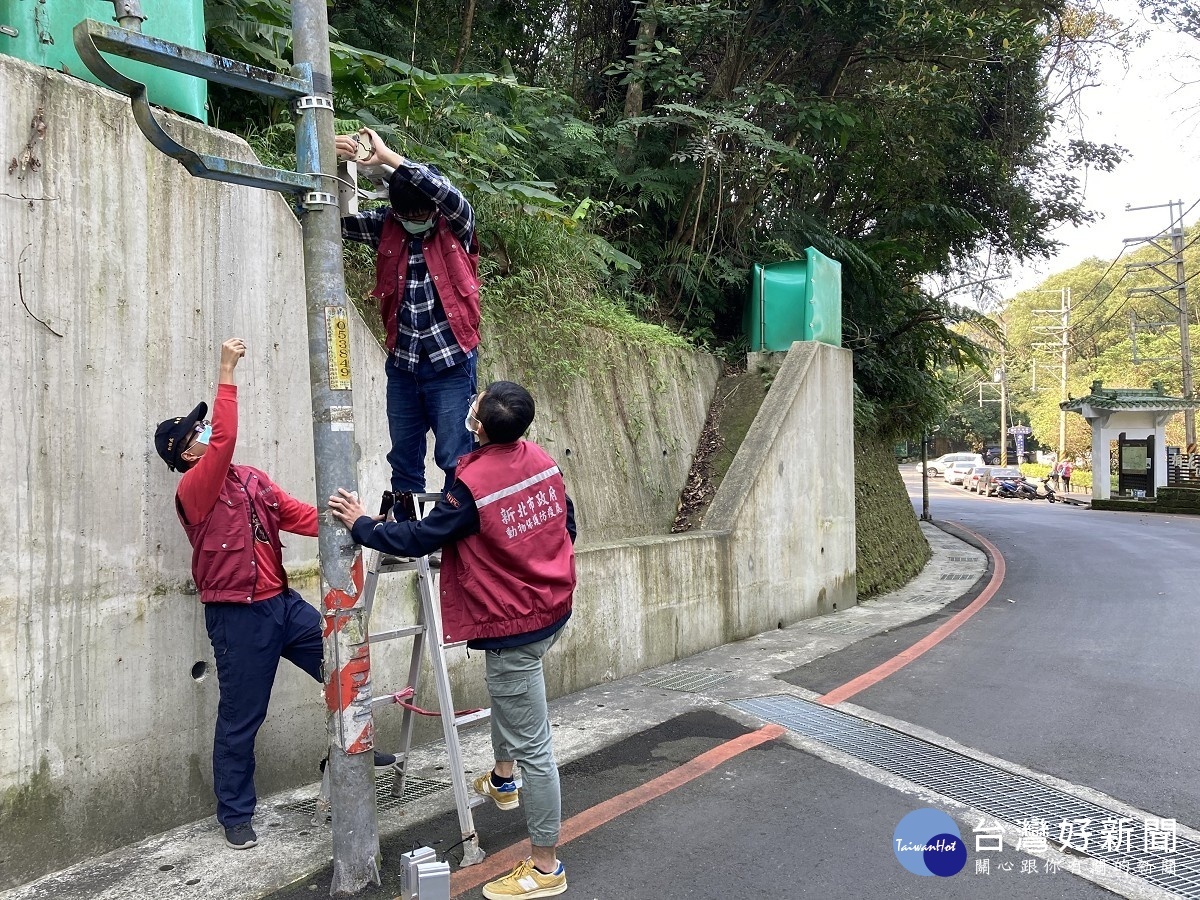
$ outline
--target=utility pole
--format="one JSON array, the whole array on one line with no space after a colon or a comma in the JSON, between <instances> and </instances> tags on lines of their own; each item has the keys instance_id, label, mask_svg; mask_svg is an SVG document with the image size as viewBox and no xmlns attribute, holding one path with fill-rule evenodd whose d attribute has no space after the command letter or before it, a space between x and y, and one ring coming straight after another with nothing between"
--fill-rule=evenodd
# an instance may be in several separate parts
<instances>
[{"instance_id":1,"label":"utility pole","mask_svg":"<svg viewBox=\"0 0 1200 900\"><path fill-rule=\"evenodd\" d=\"M1184 233L1182 219L1184 202L1180 199L1175 202L1178 209L1178 218L1173 205L1171 212L1173 221L1172 236L1172 248L1174 257L1177 298L1177 308L1179 319L1182 371L1182 388L1184 397L1192 399L1193 391L1190 345L1190 320L1183 253L1184 245ZM1189 447L1196 443L1195 412L1191 407L1184 410L1186 443Z\"/></svg>"},{"instance_id":2,"label":"utility pole","mask_svg":"<svg viewBox=\"0 0 1200 900\"><path fill-rule=\"evenodd\" d=\"M366 611L361 601L362 556L344 528L327 514L319 517L319 557L326 624L324 643L334 870L330 894L356 893L369 883L380 884L378 827L373 760L374 730L369 700L371 669ZM334 366L339 352L349 361L349 346L339 207L335 195L326 203L311 203L303 219L303 234L317 499L329 497L340 487L358 488L353 439L353 403L349 373ZM297 159L299 171L335 176L337 167L332 141L334 115L326 0L298 0L292 4L293 53L296 66L311 66L313 103L301 113L297 126Z\"/></svg>"},{"instance_id":3,"label":"utility pole","mask_svg":"<svg viewBox=\"0 0 1200 900\"><path fill-rule=\"evenodd\" d=\"M349 339L337 193L329 190L337 171L333 146L333 100L326 0L295 0L292 4L293 68L290 74L268 71L142 34L139 0L114 0L119 27L87 19L73 27L73 41L82 61L101 82L130 97L133 119L151 144L179 161L192 175L249 187L279 191L291 197L298 208L303 238L312 420L317 498L329 497L339 487L357 491ZM333 827L333 895L357 892L371 882L380 883L373 752L368 623L362 597L362 555L345 529L328 514L319 516L318 548L325 623L323 641ZM209 155L178 143L158 122L143 85L112 68L100 51L195 75L292 104L296 117L297 172Z\"/></svg>"},{"instance_id":4,"label":"utility pole","mask_svg":"<svg viewBox=\"0 0 1200 900\"><path fill-rule=\"evenodd\" d=\"M1000 458L1000 466L1007 466L1007 442L1008 398L1006 368L1006 347L1002 343L1000 351L1000 367L997 377L1000 388L1000 436L999 440Z\"/></svg>"},{"instance_id":5,"label":"utility pole","mask_svg":"<svg viewBox=\"0 0 1200 900\"><path fill-rule=\"evenodd\" d=\"M929 507L929 491L927 466L928 462L928 448L930 437L928 431L922 431L921 459L922 483L922 508L921 521L931 521L931 517Z\"/></svg>"},{"instance_id":6,"label":"utility pole","mask_svg":"<svg viewBox=\"0 0 1200 900\"><path fill-rule=\"evenodd\" d=\"M1164 254L1165 258L1162 263L1174 263L1173 276L1159 267L1159 263L1134 263L1126 266L1126 270L1151 269L1171 283L1164 289L1154 288L1134 288L1127 291L1127 296L1150 293L1159 296L1177 311L1180 336L1182 390L1185 398L1191 398L1193 391L1192 367L1190 349L1190 323L1183 252L1184 247L1183 200L1176 200L1163 204L1134 207L1127 205L1125 210L1133 211L1168 208L1170 216L1169 236L1170 240L1170 250L1162 241L1164 233L1143 237L1125 238L1125 244L1149 244ZM1195 417L1194 410L1184 410L1186 443L1190 446L1196 443ZM1172 290L1176 297L1174 302L1167 298Z\"/></svg>"},{"instance_id":7,"label":"utility pole","mask_svg":"<svg viewBox=\"0 0 1200 900\"><path fill-rule=\"evenodd\" d=\"M1060 357L1060 404L1068 400L1068 362L1070 346L1071 287L1067 286L1057 290L1044 290L1037 293L1057 293L1060 298L1060 309L1037 309L1032 311L1036 315L1046 315L1059 317L1059 324L1051 326L1035 326L1034 331L1046 334L1058 334L1059 340L1053 343L1037 343L1033 345L1035 350L1057 350ZM1057 459L1062 460L1065 455L1066 427L1066 413L1060 407L1059 416L1059 429L1057 449Z\"/></svg>"}]
</instances>

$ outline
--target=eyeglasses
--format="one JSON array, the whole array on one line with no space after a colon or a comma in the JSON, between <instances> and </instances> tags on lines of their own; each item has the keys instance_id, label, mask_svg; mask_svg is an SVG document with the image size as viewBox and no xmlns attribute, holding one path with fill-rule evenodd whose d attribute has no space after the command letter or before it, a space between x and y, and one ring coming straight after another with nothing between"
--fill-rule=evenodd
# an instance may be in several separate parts
<instances>
[{"instance_id":1,"label":"eyeglasses","mask_svg":"<svg viewBox=\"0 0 1200 900\"><path fill-rule=\"evenodd\" d=\"M266 544L270 543L269 538L254 509L253 500L250 503L250 517L252 528L252 533L255 541L259 543Z\"/></svg>"}]
</instances>

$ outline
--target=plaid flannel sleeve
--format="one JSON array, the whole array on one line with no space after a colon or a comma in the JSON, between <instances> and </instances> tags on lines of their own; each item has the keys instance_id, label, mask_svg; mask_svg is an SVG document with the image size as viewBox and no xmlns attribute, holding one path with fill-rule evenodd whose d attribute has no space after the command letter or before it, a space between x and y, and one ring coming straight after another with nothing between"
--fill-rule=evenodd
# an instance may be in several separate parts
<instances>
[{"instance_id":1,"label":"plaid flannel sleeve","mask_svg":"<svg viewBox=\"0 0 1200 900\"><path fill-rule=\"evenodd\" d=\"M410 184L428 196L447 221L452 231L466 247L471 248L474 237L475 218L472 206L463 194L444 176L424 164L405 158L397 170L404 175Z\"/></svg>"},{"instance_id":2,"label":"plaid flannel sleeve","mask_svg":"<svg viewBox=\"0 0 1200 900\"><path fill-rule=\"evenodd\" d=\"M374 249L378 249L382 237L384 220L389 213L390 206L382 206L377 208L360 212L354 215L346 216L341 219L342 239L370 245Z\"/></svg>"}]
</instances>

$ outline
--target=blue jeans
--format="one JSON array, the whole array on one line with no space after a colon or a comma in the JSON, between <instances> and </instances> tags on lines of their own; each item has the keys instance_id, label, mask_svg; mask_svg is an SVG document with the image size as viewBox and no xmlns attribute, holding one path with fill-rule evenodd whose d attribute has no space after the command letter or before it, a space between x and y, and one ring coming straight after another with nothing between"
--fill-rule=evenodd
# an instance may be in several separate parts
<instances>
[{"instance_id":1,"label":"blue jeans","mask_svg":"<svg viewBox=\"0 0 1200 900\"><path fill-rule=\"evenodd\" d=\"M435 461L445 474L444 490L452 484L458 459L474 449L474 436L466 429L465 421L477 383L477 352L472 350L463 363L438 372L423 354L414 373L399 367L390 353L385 367L387 379L386 406L392 447L387 457L392 470L391 489L396 492L424 492L426 488L425 470L426 436L431 429L435 437Z\"/></svg>"},{"instance_id":2,"label":"blue jeans","mask_svg":"<svg viewBox=\"0 0 1200 900\"><path fill-rule=\"evenodd\" d=\"M206 625L215 655L220 692L213 753L214 792L217 798L217 820L225 827L250 822L256 805L254 743L258 731L264 721L279 660L285 658L320 682L323 655L321 614L290 589L275 597L252 603L207 603L204 607Z\"/></svg>"}]
</instances>

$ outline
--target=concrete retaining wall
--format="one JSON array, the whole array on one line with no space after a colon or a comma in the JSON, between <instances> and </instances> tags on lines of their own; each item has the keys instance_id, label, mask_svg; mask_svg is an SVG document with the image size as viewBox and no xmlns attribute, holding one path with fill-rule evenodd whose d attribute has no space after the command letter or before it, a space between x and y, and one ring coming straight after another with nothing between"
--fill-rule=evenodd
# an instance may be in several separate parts
<instances>
[{"instance_id":1,"label":"concrete retaining wall","mask_svg":"<svg viewBox=\"0 0 1200 900\"><path fill-rule=\"evenodd\" d=\"M280 196L193 179L144 141L123 98L59 74L0 56L0 91L6 113L0 126L0 327L10 363L0 371L0 457L10 461L10 494L0 513L0 792L0 889L113 846L212 812L210 752L217 691L201 610L189 578L189 549L171 507L175 480L155 455L150 438L156 422L213 395L219 341L239 334L251 347L237 374L242 387L238 460L263 467L293 495L314 502L306 336L298 223ZM550 690L558 696L854 601L854 530L849 353L822 346L801 348L789 357L703 532L646 537L666 530L717 376L717 362L700 353L628 350L594 379L563 392L532 384L541 410L535 434L559 458L578 506L581 531L577 614L549 664ZM285 664L258 744L260 794L314 780L324 738L324 711L316 685ZM382 353L363 327L354 327L353 350L360 485L369 497L385 484ZM247 146L228 135L164 116L185 143L224 155L249 159ZM451 663L457 698L466 706L483 702L481 659L458 652ZM292 538L285 556L299 590L315 601L315 540ZM412 619L412 584L401 579L380 593L374 627ZM401 654L375 654L377 683L402 685ZM521 378L489 347L484 364ZM396 720L384 716L380 743L394 741ZM29 129L39 110L45 136Z\"/></svg>"}]
</instances>

